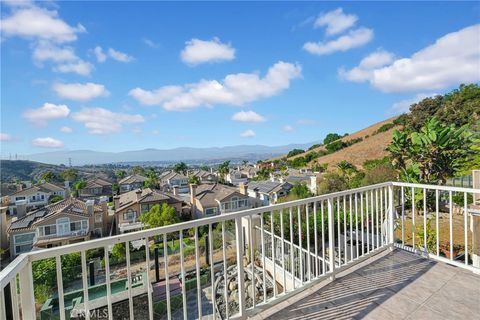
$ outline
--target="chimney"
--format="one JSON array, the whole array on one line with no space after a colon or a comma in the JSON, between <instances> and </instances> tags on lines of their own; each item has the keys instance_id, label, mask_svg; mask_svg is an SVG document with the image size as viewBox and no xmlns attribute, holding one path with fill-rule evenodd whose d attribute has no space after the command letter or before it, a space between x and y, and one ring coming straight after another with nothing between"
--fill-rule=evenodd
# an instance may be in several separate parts
<instances>
[{"instance_id":1,"label":"chimney","mask_svg":"<svg viewBox=\"0 0 480 320\"><path fill-rule=\"evenodd\" d=\"M64 180L64 188L68 190L69 188L70 190L70 181L66 180L65 182Z\"/></svg>"},{"instance_id":2,"label":"chimney","mask_svg":"<svg viewBox=\"0 0 480 320\"><path fill-rule=\"evenodd\" d=\"M174 186L173 189L173 195L177 196L178 194L178 186Z\"/></svg>"},{"instance_id":3,"label":"chimney","mask_svg":"<svg viewBox=\"0 0 480 320\"><path fill-rule=\"evenodd\" d=\"M8 207L0 207L0 249L8 249L9 245L8 241L7 232L8 227L7 224L6 209L7 211Z\"/></svg>"},{"instance_id":4,"label":"chimney","mask_svg":"<svg viewBox=\"0 0 480 320\"><path fill-rule=\"evenodd\" d=\"M23 184L22 183L18 183L16 186L17 190L17 192L20 191L24 190L23 189Z\"/></svg>"},{"instance_id":5,"label":"chimney","mask_svg":"<svg viewBox=\"0 0 480 320\"><path fill-rule=\"evenodd\" d=\"M93 216L94 210L94 200L87 200L85 204L86 204L86 207L87 213L90 217Z\"/></svg>"},{"instance_id":6,"label":"chimney","mask_svg":"<svg viewBox=\"0 0 480 320\"><path fill-rule=\"evenodd\" d=\"M17 202L16 200L17 217L18 219L23 218L26 214L27 204L27 200L18 200Z\"/></svg>"},{"instance_id":7,"label":"chimney","mask_svg":"<svg viewBox=\"0 0 480 320\"><path fill-rule=\"evenodd\" d=\"M142 191L143 190L139 189L135 191L136 197L137 202L141 197L142 193Z\"/></svg>"},{"instance_id":8,"label":"chimney","mask_svg":"<svg viewBox=\"0 0 480 320\"><path fill-rule=\"evenodd\" d=\"M243 183L239 183L239 192L244 195L247 195L248 191L246 190L248 190L248 186Z\"/></svg>"},{"instance_id":9,"label":"chimney","mask_svg":"<svg viewBox=\"0 0 480 320\"><path fill-rule=\"evenodd\" d=\"M120 196L116 195L118 196L114 196L113 199L115 209L118 209L119 208L119 204Z\"/></svg>"},{"instance_id":10,"label":"chimney","mask_svg":"<svg viewBox=\"0 0 480 320\"><path fill-rule=\"evenodd\" d=\"M310 190L315 196L317 192L317 176L313 175L314 176L310 176Z\"/></svg>"},{"instance_id":11,"label":"chimney","mask_svg":"<svg viewBox=\"0 0 480 320\"><path fill-rule=\"evenodd\" d=\"M210 173L213 174L213 167L210 168Z\"/></svg>"},{"instance_id":12,"label":"chimney","mask_svg":"<svg viewBox=\"0 0 480 320\"><path fill-rule=\"evenodd\" d=\"M270 178L271 182L275 182L275 177L273 173L270 173Z\"/></svg>"},{"instance_id":13,"label":"chimney","mask_svg":"<svg viewBox=\"0 0 480 320\"><path fill-rule=\"evenodd\" d=\"M103 212L104 211L108 211L108 205L107 207L108 201L108 197L106 196L101 196L99 199L100 204L101 204Z\"/></svg>"}]
</instances>

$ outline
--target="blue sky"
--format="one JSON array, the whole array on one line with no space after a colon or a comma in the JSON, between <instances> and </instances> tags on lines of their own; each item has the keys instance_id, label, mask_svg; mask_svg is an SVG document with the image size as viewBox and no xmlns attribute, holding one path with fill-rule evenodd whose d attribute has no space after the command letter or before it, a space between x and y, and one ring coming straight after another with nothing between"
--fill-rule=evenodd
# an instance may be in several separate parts
<instances>
[{"instance_id":1,"label":"blue sky","mask_svg":"<svg viewBox=\"0 0 480 320\"><path fill-rule=\"evenodd\" d=\"M341 2L259 2L162 3L156 2L7 2L1 4L1 155L5 158L10 153L27 154L61 149L119 151L149 148L198 147L250 144L280 145L320 140L329 132L352 132L405 110L410 103L429 95L447 92L463 83L478 82L480 77L480 8L476 2L427 2L423 3Z\"/></svg>"}]
</instances>

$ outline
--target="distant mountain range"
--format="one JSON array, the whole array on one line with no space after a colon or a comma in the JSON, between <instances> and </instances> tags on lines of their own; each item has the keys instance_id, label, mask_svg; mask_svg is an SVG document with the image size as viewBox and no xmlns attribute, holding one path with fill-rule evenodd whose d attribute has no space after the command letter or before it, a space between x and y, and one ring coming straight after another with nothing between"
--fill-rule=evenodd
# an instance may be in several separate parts
<instances>
[{"instance_id":1,"label":"distant mountain range","mask_svg":"<svg viewBox=\"0 0 480 320\"><path fill-rule=\"evenodd\" d=\"M168 163L182 161L192 163L199 163L203 162L208 163L219 162L223 160L243 160L256 161L262 159L266 159L284 154L295 148L305 149L318 142L313 142L304 144L292 144L280 146L248 145L242 145L221 147L201 148L195 148L185 147L170 149L149 149L118 152L107 152L87 150L71 150L47 152L21 156L21 160L28 160L51 164L68 164L70 158L73 166L81 165L96 164L119 163L142 163L149 162Z\"/></svg>"}]
</instances>

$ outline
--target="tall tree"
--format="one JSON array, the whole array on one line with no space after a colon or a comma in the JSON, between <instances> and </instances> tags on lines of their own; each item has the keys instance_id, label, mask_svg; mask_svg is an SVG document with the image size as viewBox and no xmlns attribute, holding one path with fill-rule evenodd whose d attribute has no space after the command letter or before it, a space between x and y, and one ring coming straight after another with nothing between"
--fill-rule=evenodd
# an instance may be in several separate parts
<instances>
[{"instance_id":1,"label":"tall tree","mask_svg":"<svg viewBox=\"0 0 480 320\"><path fill-rule=\"evenodd\" d=\"M55 180L56 178L55 174L51 171L47 171L43 173L42 172L41 179L42 180L46 182L50 182Z\"/></svg>"},{"instance_id":2,"label":"tall tree","mask_svg":"<svg viewBox=\"0 0 480 320\"><path fill-rule=\"evenodd\" d=\"M395 166L401 170L401 178L410 182L433 183L438 183L445 184L448 177L454 176L457 171L463 166L471 153L472 135L467 125L457 128L454 124L448 125L443 124L434 116L423 126L418 131L414 131L410 133L395 131L393 135L393 140L387 149L391 154Z\"/></svg>"},{"instance_id":3,"label":"tall tree","mask_svg":"<svg viewBox=\"0 0 480 320\"><path fill-rule=\"evenodd\" d=\"M159 204L154 205L148 212L140 215L139 220L143 223L146 228L152 228L164 226L176 223L178 222L178 218L176 212L174 208L165 203L160 206Z\"/></svg>"},{"instance_id":4,"label":"tall tree","mask_svg":"<svg viewBox=\"0 0 480 320\"><path fill-rule=\"evenodd\" d=\"M226 161L221 164L220 164L218 168L218 172L220 176L221 181L225 182L225 177L229 172L230 161Z\"/></svg>"},{"instance_id":5,"label":"tall tree","mask_svg":"<svg viewBox=\"0 0 480 320\"><path fill-rule=\"evenodd\" d=\"M78 173L76 169L70 168L69 169L63 170L60 174L61 177L66 181L72 182L76 180L77 180Z\"/></svg>"},{"instance_id":6,"label":"tall tree","mask_svg":"<svg viewBox=\"0 0 480 320\"><path fill-rule=\"evenodd\" d=\"M115 171L117 172L115 173L116 175L119 179L124 179L122 178L126 177L127 173L126 171L122 169L122 170Z\"/></svg>"},{"instance_id":7,"label":"tall tree","mask_svg":"<svg viewBox=\"0 0 480 320\"><path fill-rule=\"evenodd\" d=\"M181 173L185 175L188 169L188 166L183 162L179 162L174 165L174 171L178 173Z\"/></svg>"}]
</instances>

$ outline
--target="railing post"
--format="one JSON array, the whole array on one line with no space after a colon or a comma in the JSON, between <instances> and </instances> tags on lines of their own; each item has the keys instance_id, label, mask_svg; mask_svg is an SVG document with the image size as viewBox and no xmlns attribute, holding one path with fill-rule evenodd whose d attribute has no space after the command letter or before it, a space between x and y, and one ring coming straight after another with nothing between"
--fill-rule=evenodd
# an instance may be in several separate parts
<instances>
[{"instance_id":1,"label":"railing post","mask_svg":"<svg viewBox=\"0 0 480 320\"><path fill-rule=\"evenodd\" d=\"M333 280L335 279L335 248L334 225L334 217L333 202L333 198L329 198L328 201L327 206L328 212L328 230L329 228L328 234L329 256L329 269L331 273L330 279Z\"/></svg>"},{"instance_id":2,"label":"railing post","mask_svg":"<svg viewBox=\"0 0 480 320\"><path fill-rule=\"evenodd\" d=\"M239 311L239 315L241 319L246 318L246 303L245 290L244 275L243 254L244 244L243 240L242 219L240 216L235 219L236 233L236 242L237 264L238 287Z\"/></svg>"},{"instance_id":3,"label":"railing post","mask_svg":"<svg viewBox=\"0 0 480 320\"><path fill-rule=\"evenodd\" d=\"M392 184L388 186L388 191L389 197L388 202L389 200L389 210L388 215L389 213L388 222L388 229L387 233L388 241L391 250L393 250L393 245L395 240L394 233L394 191L393 184Z\"/></svg>"},{"instance_id":4,"label":"railing post","mask_svg":"<svg viewBox=\"0 0 480 320\"><path fill-rule=\"evenodd\" d=\"M26 266L19 272L20 290L20 296L22 315L24 319L36 319L35 305L34 288L33 284L32 267L32 263L28 262Z\"/></svg>"}]
</instances>

